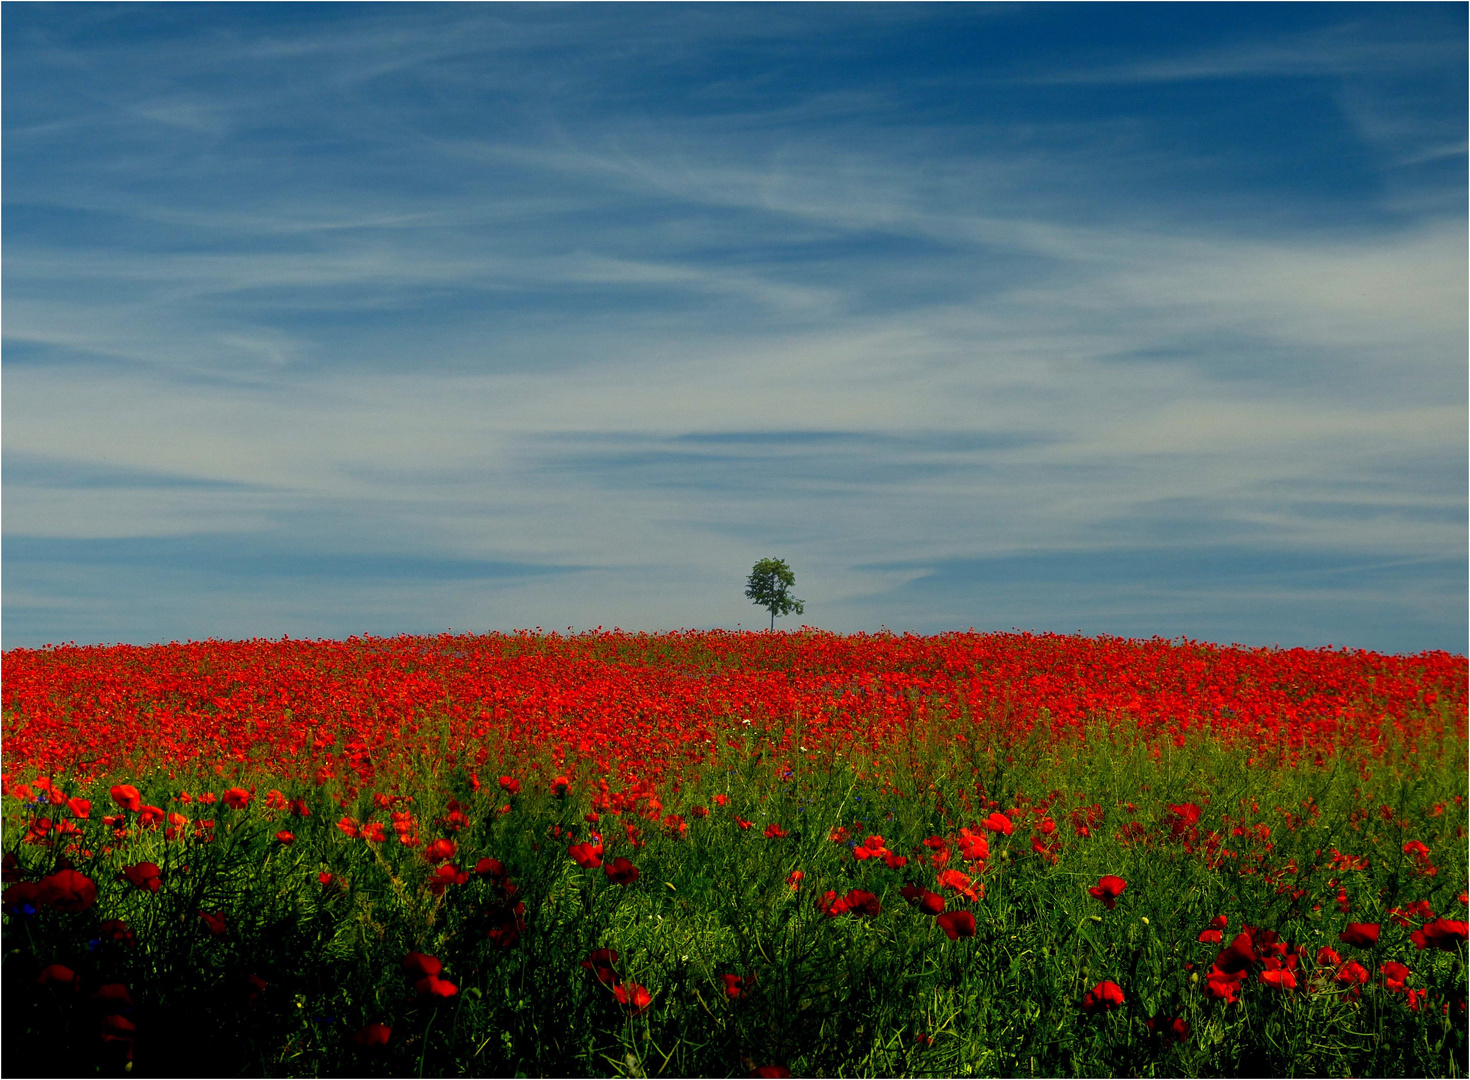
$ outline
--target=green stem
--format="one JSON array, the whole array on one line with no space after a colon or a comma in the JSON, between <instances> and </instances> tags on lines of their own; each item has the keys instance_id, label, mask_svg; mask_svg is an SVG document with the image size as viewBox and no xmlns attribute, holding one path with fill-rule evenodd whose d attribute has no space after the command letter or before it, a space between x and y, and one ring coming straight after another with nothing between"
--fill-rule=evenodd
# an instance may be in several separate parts
<instances>
[{"instance_id":1,"label":"green stem","mask_svg":"<svg viewBox=\"0 0 1470 1080\"><path fill-rule=\"evenodd\" d=\"M438 1014L438 1006L437 1003L426 1026L423 1041L423 1046L419 1064L418 1075L421 1079L424 1076L425 1064L429 1040L429 1035Z\"/></svg>"}]
</instances>

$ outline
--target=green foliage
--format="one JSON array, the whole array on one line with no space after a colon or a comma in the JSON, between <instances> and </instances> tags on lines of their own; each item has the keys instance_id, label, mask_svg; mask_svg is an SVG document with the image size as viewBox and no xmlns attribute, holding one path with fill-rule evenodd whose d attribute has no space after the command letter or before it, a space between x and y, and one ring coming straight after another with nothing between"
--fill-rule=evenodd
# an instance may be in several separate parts
<instances>
[{"instance_id":1,"label":"green foliage","mask_svg":"<svg viewBox=\"0 0 1470 1080\"><path fill-rule=\"evenodd\" d=\"M771 614L771 626L773 630L775 617L793 613L800 614L804 612L804 602L791 596L788 591L794 584L794 574L783 560L764 557L755 564L748 579L745 594L755 605L767 608Z\"/></svg>"},{"instance_id":2,"label":"green foliage","mask_svg":"<svg viewBox=\"0 0 1470 1080\"><path fill-rule=\"evenodd\" d=\"M4 1070L9 1076L52 1073L61 1047L69 1074L119 1074L125 1060L97 1037L96 986L119 981L130 987L137 1033L132 1075L741 1075L773 1063L800 1075L1465 1075L1466 952L1416 951L1387 909L1423 899L1438 913L1461 919L1466 876L1463 749L1430 761L1387 746L1371 765L1284 766L1246 758L1198 736L1177 747L1117 731L1074 743L933 740L916 724L908 745L891 755L780 753L779 738L757 731L699 774L589 824L598 776L573 772L566 796L550 793L551 770L523 762L519 795L473 785L467 775L402 777L398 803L419 822L419 846L349 838L336 822L388 819L367 794L303 785L284 791L310 808L307 817L265 805L266 775L246 810L178 802L181 779L132 777L146 802L217 823L209 830L133 827L120 839L103 823L109 780L77 792L95 801L76 864L98 882L99 900L84 912L8 910L4 926ZM976 936L952 940L898 892L906 880L934 883L923 840L973 826L997 808L1013 812L1014 834L993 833L975 914ZM1234 1005L1208 997L1201 980L1220 947L1197 939L1216 916L1273 930L1302 950L1299 989L1282 992L1251 977ZM1417 1011L1375 979L1355 996L1312 963L1349 920L1383 924L1379 946L1352 954L1373 970L1392 958L1411 966L1410 988L1428 992ZM38 811L6 798L5 845L20 881L56 870L60 850L22 840ZM607 859L629 856L641 874L626 886L571 861L567 847L600 831ZM648 1010L635 1014L581 963L600 947L617 950L617 977L652 994ZM458 992L443 1001L420 996L401 966L408 951L437 956ZM877 917L823 915L815 898L871 890L883 906ZM437 890L425 845L442 836L470 879ZM1087 1016L1078 1005L1102 979L1123 987L1124 1005ZM1193 844L1170 834L1170 807L1190 801L1201 808ZM148 893L118 876L143 859L159 865L163 887ZM872 833L908 865L855 859L852 845ZM76 971L82 990L36 986L39 969L58 962ZM525 930L509 942L489 935L511 904L524 903ZM1129 882L1111 911L1087 893L1104 873ZM1055 863L1032 849L1045 818L1064 840ZM392 1027L387 1047L365 1050L351 1036L373 1022ZM1145 1021L1157 1015L1189 1024L1183 1043L1152 1034ZM1428 876L1402 850L1409 839L1429 846L1438 872ZM101 932L103 920L123 919L137 936L131 949ZM509 882L472 870L483 856L501 861ZM212 935L198 912L222 912L227 933ZM754 979L732 998L723 975ZM1073 810L1090 824L1086 838L1073 830Z\"/></svg>"}]
</instances>

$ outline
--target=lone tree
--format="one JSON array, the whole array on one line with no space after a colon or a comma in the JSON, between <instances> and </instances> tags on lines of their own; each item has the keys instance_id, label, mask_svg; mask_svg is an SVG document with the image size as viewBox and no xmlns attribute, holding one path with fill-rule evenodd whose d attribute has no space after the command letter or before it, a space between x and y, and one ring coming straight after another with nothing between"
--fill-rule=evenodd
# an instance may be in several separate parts
<instances>
[{"instance_id":1,"label":"lone tree","mask_svg":"<svg viewBox=\"0 0 1470 1080\"><path fill-rule=\"evenodd\" d=\"M794 584L794 574L783 560L766 558L755 563L748 580L745 595L751 599L755 605L767 607L771 614L771 629L774 630L774 620L777 615L784 616L792 612L800 614L804 611L803 601L789 595L788 591Z\"/></svg>"}]
</instances>

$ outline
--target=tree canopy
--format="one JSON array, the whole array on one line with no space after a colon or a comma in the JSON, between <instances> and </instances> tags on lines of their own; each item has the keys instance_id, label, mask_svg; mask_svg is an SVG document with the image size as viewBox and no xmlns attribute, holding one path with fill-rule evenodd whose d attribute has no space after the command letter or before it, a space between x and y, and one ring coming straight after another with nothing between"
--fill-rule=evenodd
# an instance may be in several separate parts
<instances>
[{"instance_id":1,"label":"tree canopy","mask_svg":"<svg viewBox=\"0 0 1470 1080\"><path fill-rule=\"evenodd\" d=\"M794 584L795 576L783 559L763 558L755 564L749 576L745 594L755 605L765 607L771 612L771 628L774 629L774 620L777 615L784 616L791 613L800 614L804 612L803 601L791 596L788 591Z\"/></svg>"}]
</instances>

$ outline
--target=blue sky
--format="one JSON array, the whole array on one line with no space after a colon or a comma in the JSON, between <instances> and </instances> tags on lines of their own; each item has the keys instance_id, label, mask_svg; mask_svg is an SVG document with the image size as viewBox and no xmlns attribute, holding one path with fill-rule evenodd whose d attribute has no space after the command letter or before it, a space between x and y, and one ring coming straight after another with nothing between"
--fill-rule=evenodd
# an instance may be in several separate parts
<instances>
[{"instance_id":1,"label":"blue sky","mask_svg":"<svg viewBox=\"0 0 1470 1080\"><path fill-rule=\"evenodd\" d=\"M810 624L833 630L1038 629L1265 644L1467 650L1466 9L1465 5L42 5L3 6L3 645L522 628L764 626L742 585L758 557L788 560Z\"/></svg>"}]
</instances>

